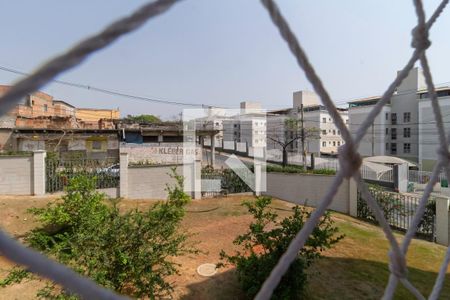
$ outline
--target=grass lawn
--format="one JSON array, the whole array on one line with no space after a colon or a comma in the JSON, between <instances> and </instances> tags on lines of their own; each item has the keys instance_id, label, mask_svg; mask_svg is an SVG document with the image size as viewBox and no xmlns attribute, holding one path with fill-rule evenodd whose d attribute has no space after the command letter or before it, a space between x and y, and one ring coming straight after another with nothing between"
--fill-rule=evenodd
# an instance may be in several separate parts
<instances>
[{"instance_id":1,"label":"grass lawn","mask_svg":"<svg viewBox=\"0 0 450 300\"><path fill-rule=\"evenodd\" d=\"M192 240L202 252L198 255L182 257L175 259L181 264L180 275L169 278L175 285L174 299L243 299L237 280L233 268L224 268L212 277L202 277L196 273L196 268L202 263L215 263L219 261L219 252L223 249L228 252L233 250L232 240L247 229L251 217L239 204L251 196L236 196L223 198L195 200L188 206L188 213L183 223L184 228L195 234ZM382 232L378 227L338 213L333 213L333 218L341 232L347 235L334 248L325 252L324 258L316 262L308 271L310 275L308 294L308 299L380 299L389 276L388 263L388 244ZM419 290L427 296L431 290L446 248L435 244L420 240L413 240L408 257L409 277ZM5 230L18 237L36 225L29 214L25 213L27 208L35 206L43 206L46 202L55 200L29 197L1 197L0 202L0 224ZM37 289L46 283L34 280L0 289L0 299L34 299ZM121 204L123 209L138 207L144 209L152 204L152 200L134 201L124 200ZM280 201L274 201L273 206L281 216L288 215L291 204ZM12 265L0 256L0 279L4 277ZM411 299L412 295L399 285L395 299ZM450 278L447 278L445 287L441 295L442 299L450 299ZM398 238L403 238L399 233Z\"/></svg>"}]
</instances>

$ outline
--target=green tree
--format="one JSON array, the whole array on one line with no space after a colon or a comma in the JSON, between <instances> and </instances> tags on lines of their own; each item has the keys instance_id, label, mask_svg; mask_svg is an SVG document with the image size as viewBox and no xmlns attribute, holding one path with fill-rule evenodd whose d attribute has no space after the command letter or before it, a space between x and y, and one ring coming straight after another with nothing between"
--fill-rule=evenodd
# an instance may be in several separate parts
<instances>
[{"instance_id":1,"label":"green tree","mask_svg":"<svg viewBox=\"0 0 450 300\"><path fill-rule=\"evenodd\" d=\"M37 217L41 225L27 234L26 240L29 245L38 250L69 266L81 274L89 277L101 285L132 297L146 297L152 299L169 296L173 288L172 283L167 281L165 277L178 273L177 265L171 258L188 253L198 252L187 241L189 234L179 229L182 220L185 214L185 207L191 198L182 191L183 178L175 173L173 168L173 177L177 181L174 187L167 186L168 200L155 203L152 207L144 211L136 209L124 212L119 211L118 202L105 203L104 195L95 191L95 181L80 175L71 180L61 202L52 203L44 208L31 210ZM58 299L71 299L75 296L50 284L38 293L39 297ZM25 276L15 269L5 283L15 283Z\"/></svg>"},{"instance_id":2,"label":"green tree","mask_svg":"<svg viewBox=\"0 0 450 300\"><path fill-rule=\"evenodd\" d=\"M318 128L310 127L301 128L301 120L293 118L287 118L282 125L282 130L277 126L268 129L267 134L267 138L272 141L282 149L282 163L283 167L286 167L288 163L288 147L292 146L296 141L300 139L305 141L305 143L310 140L319 139L320 137L319 130ZM306 170L306 157L307 153L302 153L304 161L304 167Z\"/></svg>"},{"instance_id":3,"label":"green tree","mask_svg":"<svg viewBox=\"0 0 450 300\"><path fill-rule=\"evenodd\" d=\"M284 253L295 236L301 230L311 213L304 207L296 206L292 208L293 214L279 221L278 216L269 206L273 200L269 197L259 197L256 201L243 203L254 219L247 232L237 237L233 243L241 248L233 255L226 254L223 250L220 254L222 260L236 267L239 281L248 298L254 298L263 283ZM341 239L342 235L337 236L338 229L334 227L330 215L326 213L315 228L304 246L299 252L296 258L281 280L273 295L272 299L298 299L304 296L307 279L306 270L317 258L321 257L321 252L331 247ZM224 266L223 262L219 266Z\"/></svg>"},{"instance_id":4,"label":"green tree","mask_svg":"<svg viewBox=\"0 0 450 300\"><path fill-rule=\"evenodd\" d=\"M126 118L126 120L133 121L133 122L149 124L160 123L162 122L160 118L157 116L149 114L144 114L140 115L128 115Z\"/></svg>"}]
</instances>

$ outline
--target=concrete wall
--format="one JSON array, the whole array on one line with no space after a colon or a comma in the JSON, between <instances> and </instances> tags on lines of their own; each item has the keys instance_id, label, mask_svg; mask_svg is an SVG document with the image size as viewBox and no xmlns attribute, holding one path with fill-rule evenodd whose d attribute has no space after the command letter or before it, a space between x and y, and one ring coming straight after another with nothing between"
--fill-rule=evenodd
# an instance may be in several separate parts
<instances>
[{"instance_id":1,"label":"concrete wall","mask_svg":"<svg viewBox=\"0 0 450 300\"><path fill-rule=\"evenodd\" d=\"M128 169L128 189L127 198L132 199L167 199L167 192L165 189L167 184L173 185L176 181L168 175L171 174L171 166L131 166ZM179 165L176 170L178 174L183 175L183 166Z\"/></svg>"},{"instance_id":2,"label":"concrete wall","mask_svg":"<svg viewBox=\"0 0 450 300\"><path fill-rule=\"evenodd\" d=\"M332 183L334 179L334 176L326 175L304 174L268 173L267 173L267 191L263 193L263 194L294 203L308 206L315 207L325 194ZM356 206L357 193L356 188L356 183L345 180L334 197L334 199L329 208L336 211L349 214L352 206Z\"/></svg>"},{"instance_id":3,"label":"concrete wall","mask_svg":"<svg viewBox=\"0 0 450 300\"><path fill-rule=\"evenodd\" d=\"M32 169L33 163L33 156L0 156L0 194L5 195L29 195L33 194L34 185L33 184L33 173Z\"/></svg>"}]
</instances>

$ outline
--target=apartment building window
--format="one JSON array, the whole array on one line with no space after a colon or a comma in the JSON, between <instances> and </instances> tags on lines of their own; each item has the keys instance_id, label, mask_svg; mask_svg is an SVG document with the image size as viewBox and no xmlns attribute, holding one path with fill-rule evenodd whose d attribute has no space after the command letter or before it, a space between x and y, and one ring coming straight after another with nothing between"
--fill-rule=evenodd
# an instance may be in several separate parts
<instances>
[{"instance_id":1,"label":"apartment building window","mask_svg":"<svg viewBox=\"0 0 450 300\"><path fill-rule=\"evenodd\" d=\"M326 118L322 118L322 123L326 123Z\"/></svg>"},{"instance_id":2,"label":"apartment building window","mask_svg":"<svg viewBox=\"0 0 450 300\"><path fill-rule=\"evenodd\" d=\"M337 142L333 141L333 146L336 146L336 143Z\"/></svg>"},{"instance_id":3,"label":"apartment building window","mask_svg":"<svg viewBox=\"0 0 450 300\"><path fill-rule=\"evenodd\" d=\"M396 140L397 135L396 134L396 128L392 128L391 131L391 138L392 140Z\"/></svg>"},{"instance_id":4,"label":"apartment building window","mask_svg":"<svg viewBox=\"0 0 450 300\"><path fill-rule=\"evenodd\" d=\"M47 112L48 110L48 105L46 104L44 104L43 109L44 107L44 112Z\"/></svg>"},{"instance_id":5,"label":"apartment building window","mask_svg":"<svg viewBox=\"0 0 450 300\"><path fill-rule=\"evenodd\" d=\"M391 154L396 154L397 152L397 144L395 143L391 143Z\"/></svg>"},{"instance_id":6,"label":"apartment building window","mask_svg":"<svg viewBox=\"0 0 450 300\"><path fill-rule=\"evenodd\" d=\"M386 143L385 146L385 150L388 151L389 149L389 143Z\"/></svg>"},{"instance_id":7,"label":"apartment building window","mask_svg":"<svg viewBox=\"0 0 450 300\"><path fill-rule=\"evenodd\" d=\"M391 113L391 121L392 125L396 125L397 123L397 114L395 113Z\"/></svg>"},{"instance_id":8,"label":"apartment building window","mask_svg":"<svg viewBox=\"0 0 450 300\"><path fill-rule=\"evenodd\" d=\"M403 152L406 153L411 153L411 144L409 143L404 143L403 146Z\"/></svg>"},{"instance_id":9,"label":"apartment building window","mask_svg":"<svg viewBox=\"0 0 450 300\"><path fill-rule=\"evenodd\" d=\"M389 128L386 128L385 130L385 134L388 135L389 133Z\"/></svg>"},{"instance_id":10,"label":"apartment building window","mask_svg":"<svg viewBox=\"0 0 450 300\"><path fill-rule=\"evenodd\" d=\"M322 146L325 147L326 147L326 142L324 142L326 141L322 142Z\"/></svg>"},{"instance_id":11,"label":"apartment building window","mask_svg":"<svg viewBox=\"0 0 450 300\"><path fill-rule=\"evenodd\" d=\"M385 113L385 120L388 121L389 119L389 113Z\"/></svg>"},{"instance_id":12,"label":"apartment building window","mask_svg":"<svg viewBox=\"0 0 450 300\"><path fill-rule=\"evenodd\" d=\"M341 144L339 140L337 143L337 146L341 146L339 145Z\"/></svg>"},{"instance_id":13,"label":"apartment building window","mask_svg":"<svg viewBox=\"0 0 450 300\"><path fill-rule=\"evenodd\" d=\"M337 132L338 135L341 135L341 133L339 129Z\"/></svg>"},{"instance_id":14,"label":"apartment building window","mask_svg":"<svg viewBox=\"0 0 450 300\"><path fill-rule=\"evenodd\" d=\"M333 130L333 135L336 135L336 130Z\"/></svg>"},{"instance_id":15,"label":"apartment building window","mask_svg":"<svg viewBox=\"0 0 450 300\"><path fill-rule=\"evenodd\" d=\"M404 112L403 117L403 122L405 123L409 123L410 121L410 112Z\"/></svg>"},{"instance_id":16,"label":"apartment building window","mask_svg":"<svg viewBox=\"0 0 450 300\"><path fill-rule=\"evenodd\" d=\"M411 134L410 129L411 128L404 128L403 131L403 136L406 138L410 138L410 132Z\"/></svg>"},{"instance_id":17,"label":"apartment building window","mask_svg":"<svg viewBox=\"0 0 450 300\"><path fill-rule=\"evenodd\" d=\"M327 134L327 131L326 130L322 130L322 134L325 135Z\"/></svg>"}]
</instances>

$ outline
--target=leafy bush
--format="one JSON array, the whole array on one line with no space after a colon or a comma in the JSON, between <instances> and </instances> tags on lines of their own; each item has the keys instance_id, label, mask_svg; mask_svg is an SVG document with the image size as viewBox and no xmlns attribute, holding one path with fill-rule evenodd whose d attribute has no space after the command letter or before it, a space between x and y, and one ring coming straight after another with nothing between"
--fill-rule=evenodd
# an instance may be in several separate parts
<instances>
[{"instance_id":1,"label":"leafy bush","mask_svg":"<svg viewBox=\"0 0 450 300\"><path fill-rule=\"evenodd\" d=\"M254 203L249 201L242 203L253 216L254 220L250 225L247 232L237 237L233 243L242 249L231 256L222 250L220 254L222 262L219 266L223 266L228 263L236 267L239 281L247 296L253 298L259 290L264 281L268 276L288 247L290 243L297 233L304 225L311 213L303 207L296 206L292 208L293 214L279 221L277 214L269 206L272 201L270 197L259 197ZM273 299L298 299L304 294L307 281L307 275L306 270L315 260L321 256L321 252L331 247L341 239L342 235L336 236L338 229L334 227L330 216L327 212L320 221L288 270L281 280L273 295Z\"/></svg>"},{"instance_id":2,"label":"leafy bush","mask_svg":"<svg viewBox=\"0 0 450 300\"><path fill-rule=\"evenodd\" d=\"M104 195L95 191L96 182L81 175L71 179L61 202L49 204L46 208L31 210L37 217L41 225L27 234L26 240L29 245L67 265L82 274L91 278L101 285L121 293L136 297L147 297L151 299L168 296L173 289L172 284L164 279L170 275L177 274L177 264L173 263L170 258L187 253L196 253L196 250L187 244L188 233L178 230L185 213L185 207L190 199L182 190L183 179L173 171L173 177L177 180L174 187L168 187L168 201L158 202L146 211L132 210L121 214L116 201L110 204L104 203ZM50 285L38 292L38 297L61 299L71 298L75 296Z\"/></svg>"},{"instance_id":3,"label":"leafy bush","mask_svg":"<svg viewBox=\"0 0 450 300\"><path fill-rule=\"evenodd\" d=\"M302 166L290 165L284 167L279 165L267 165L267 169L266 167L267 172L289 173L294 173L313 174L332 175L336 175L336 171L332 169L322 169L306 170L306 172Z\"/></svg>"},{"instance_id":4,"label":"leafy bush","mask_svg":"<svg viewBox=\"0 0 450 300\"><path fill-rule=\"evenodd\" d=\"M203 179L221 179L221 188L223 192L228 193L233 193L250 192L251 188L247 186L247 185L233 170L229 169L215 169L211 166L207 166L202 169L201 173Z\"/></svg>"},{"instance_id":5,"label":"leafy bush","mask_svg":"<svg viewBox=\"0 0 450 300\"><path fill-rule=\"evenodd\" d=\"M432 198L430 199L429 199L425 207L425 210L422 218L418 226L419 231L422 232L434 232L434 227L436 212L436 199Z\"/></svg>"},{"instance_id":6,"label":"leafy bush","mask_svg":"<svg viewBox=\"0 0 450 300\"><path fill-rule=\"evenodd\" d=\"M406 209L404 200L402 201L400 194L396 194L391 192L385 191L382 187L375 185L369 185L369 191L375 200L378 204L384 216L388 222L397 216L405 216L411 213ZM378 224L378 222L375 217L372 211L365 200L362 198L362 194L358 196L357 206L358 216L362 218L372 222Z\"/></svg>"}]
</instances>

